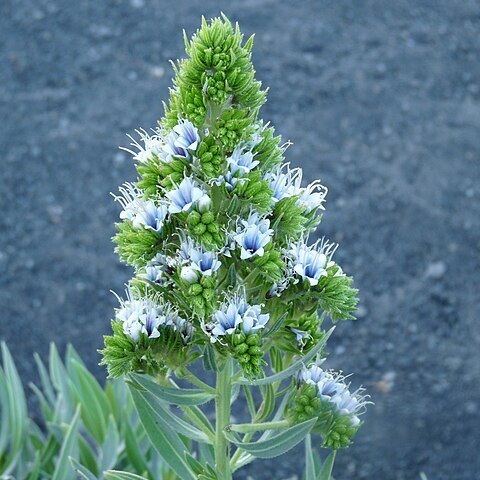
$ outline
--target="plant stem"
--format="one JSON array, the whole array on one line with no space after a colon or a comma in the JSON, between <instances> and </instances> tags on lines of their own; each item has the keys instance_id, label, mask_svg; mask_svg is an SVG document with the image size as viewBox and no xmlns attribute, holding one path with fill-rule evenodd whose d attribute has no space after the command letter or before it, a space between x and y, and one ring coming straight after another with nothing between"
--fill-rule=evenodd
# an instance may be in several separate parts
<instances>
[{"instance_id":1,"label":"plant stem","mask_svg":"<svg viewBox=\"0 0 480 480\"><path fill-rule=\"evenodd\" d=\"M230 424L231 402L231 392L232 386L231 382L232 370L232 360L228 358L222 370L217 372L216 383L216 395L215 399L216 417L215 452L215 460L216 468L221 476L222 480L231 480L230 459L229 443L224 434L224 429Z\"/></svg>"}]
</instances>

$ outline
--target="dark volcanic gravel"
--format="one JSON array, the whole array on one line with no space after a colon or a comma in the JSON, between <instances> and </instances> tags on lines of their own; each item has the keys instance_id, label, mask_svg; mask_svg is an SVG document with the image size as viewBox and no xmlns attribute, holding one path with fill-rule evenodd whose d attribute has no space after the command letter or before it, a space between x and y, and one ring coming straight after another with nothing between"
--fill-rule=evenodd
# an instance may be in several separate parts
<instances>
[{"instance_id":1,"label":"dark volcanic gravel","mask_svg":"<svg viewBox=\"0 0 480 480\"><path fill-rule=\"evenodd\" d=\"M96 351L107 331L115 300L108 290L120 291L130 272L119 264L110 242L118 212L108 193L135 174L130 159L116 147L128 142L124 135L137 127L150 128L162 114L161 100L165 99L172 72L167 60L183 55L182 27L191 35L204 13L209 18L223 10L249 34L256 32L254 59L259 77L271 90L263 114L293 146L288 152L288 160L305 168L307 180L320 177L329 188L328 205L320 233L342 243L336 259L355 277L362 299L358 322L339 325L330 348L329 366L355 373L353 383L366 385L376 405L370 408L353 447L339 454L335 471L337 479L418 479L422 470L432 480L472 480L480 478L479 434L480 406L480 331L478 327L480 266L480 3L476 1L298 1L248 0L225 2L126 0L121 1L0 0L0 142L2 157L0 192L0 337L9 343L25 381L34 380L32 352L39 351L44 357L52 340L62 349L71 341L100 378L104 377ZM249 470L256 480L296 476L304 462L301 449L283 458L258 464Z\"/></svg>"}]
</instances>

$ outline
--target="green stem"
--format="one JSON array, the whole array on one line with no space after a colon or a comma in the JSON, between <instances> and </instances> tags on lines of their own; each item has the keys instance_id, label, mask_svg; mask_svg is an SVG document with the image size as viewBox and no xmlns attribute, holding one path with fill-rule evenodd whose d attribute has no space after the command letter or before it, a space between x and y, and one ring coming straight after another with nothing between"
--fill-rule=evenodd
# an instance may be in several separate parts
<instances>
[{"instance_id":1,"label":"green stem","mask_svg":"<svg viewBox=\"0 0 480 480\"><path fill-rule=\"evenodd\" d=\"M255 432L258 431L280 429L285 428L289 426L289 420L278 420L280 421L275 421L259 423L235 424L227 425L227 431L233 431L241 433Z\"/></svg>"},{"instance_id":2,"label":"green stem","mask_svg":"<svg viewBox=\"0 0 480 480\"><path fill-rule=\"evenodd\" d=\"M231 382L232 370L232 366L231 359L227 359L223 369L217 372L216 383L216 396L215 400L216 416L215 451L215 460L216 468L221 476L222 480L231 480L230 459L229 443L224 434L224 430L230 424L231 402L231 394L232 386Z\"/></svg>"}]
</instances>

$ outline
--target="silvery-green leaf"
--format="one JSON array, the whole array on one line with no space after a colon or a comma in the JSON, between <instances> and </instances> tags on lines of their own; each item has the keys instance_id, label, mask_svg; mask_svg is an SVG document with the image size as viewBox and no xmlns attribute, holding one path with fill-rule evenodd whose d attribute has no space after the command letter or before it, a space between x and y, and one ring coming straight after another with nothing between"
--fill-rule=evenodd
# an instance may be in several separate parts
<instances>
[{"instance_id":1,"label":"silvery-green leaf","mask_svg":"<svg viewBox=\"0 0 480 480\"><path fill-rule=\"evenodd\" d=\"M317 478L317 480L333 480L331 476L334 462L336 453L334 449L328 456L325 461Z\"/></svg>"},{"instance_id":2,"label":"silvery-green leaf","mask_svg":"<svg viewBox=\"0 0 480 480\"><path fill-rule=\"evenodd\" d=\"M111 413L109 417L106 433L102 446L101 455L101 465L100 470L102 471L109 470L113 468L117 462L118 456L118 452L120 441L119 435L116 424L114 418Z\"/></svg>"},{"instance_id":3,"label":"silvery-green leaf","mask_svg":"<svg viewBox=\"0 0 480 480\"><path fill-rule=\"evenodd\" d=\"M113 470L109 470L104 473L104 476L105 480L148 480L141 476L129 472L125 472Z\"/></svg>"},{"instance_id":4,"label":"silvery-green leaf","mask_svg":"<svg viewBox=\"0 0 480 480\"><path fill-rule=\"evenodd\" d=\"M0 429L0 455L8 449L8 453L1 467L0 474L12 468L17 463L22 447L23 449L27 426L27 415L26 402L22 384L12 358L6 344L2 342L1 347L3 369L0 369L0 380L1 402L0 406L2 414L1 418L2 422Z\"/></svg>"},{"instance_id":5,"label":"silvery-green leaf","mask_svg":"<svg viewBox=\"0 0 480 480\"><path fill-rule=\"evenodd\" d=\"M70 462L70 457L75 457L74 453L77 446L77 434L80 412L80 407L77 408L72 421L67 430L60 452L58 459L56 460L54 472L52 476L52 480L68 480L74 478L74 472Z\"/></svg>"},{"instance_id":6,"label":"silvery-green leaf","mask_svg":"<svg viewBox=\"0 0 480 480\"><path fill-rule=\"evenodd\" d=\"M311 442L311 437L309 433L305 438L305 480L317 480L316 478L315 465L312 447Z\"/></svg>"},{"instance_id":7,"label":"silvery-green leaf","mask_svg":"<svg viewBox=\"0 0 480 480\"><path fill-rule=\"evenodd\" d=\"M272 458L284 454L303 440L313 427L317 420L316 418L293 426L265 440L260 440L253 442L242 443L232 432L226 432L225 434L230 441L243 450L258 458Z\"/></svg>"},{"instance_id":8,"label":"silvery-green leaf","mask_svg":"<svg viewBox=\"0 0 480 480\"><path fill-rule=\"evenodd\" d=\"M262 394L263 400L261 405L256 415L256 421L260 422L269 417L273 411L275 406L275 393L272 384L266 384L262 389Z\"/></svg>"},{"instance_id":9,"label":"silvery-green leaf","mask_svg":"<svg viewBox=\"0 0 480 480\"><path fill-rule=\"evenodd\" d=\"M85 480L98 480L96 476L85 467L79 463L76 459L72 458L70 458L70 462L73 468L80 477Z\"/></svg>"},{"instance_id":10,"label":"silvery-green leaf","mask_svg":"<svg viewBox=\"0 0 480 480\"><path fill-rule=\"evenodd\" d=\"M202 359L205 370L217 371L217 366L216 364L214 351L212 346L208 343L204 347Z\"/></svg>"},{"instance_id":11,"label":"silvery-green leaf","mask_svg":"<svg viewBox=\"0 0 480 480\"><path fill-rule=\"evenodd\" d=\"M141 422L144 427L147 434L156 450L177 474L182 480L195 479L195 475L186 461L183 456L185 448L179 437L169 426L165 426L163 420L152 405L147 402L143 394L134 387L130 386L130 391ZM162 428L157 427L162 424Z\"/></svg>"},{"instance_id":12,"label":"silvery-green leaf","mask_svg":"<svg viewBox=\"0 0 480 480\"><path fill-rule=\"evenodd\" d=\"M74 402L72 394L72 389L71 382L69 382L69 377L56 348L53 342L50 346L49 357L49 370L51 382L58 393L55 404L55 411L58 421L70 422L74 413Z\"/></svg>"},{"instance_id":13,"label":"silvery-green leaf","mask_svg":"<svg viewBox=\"0 0 480 480\"><path fill-rule=\"evenodd\" d=\"M35 352L34 359L36 364L40 379L42 392L51 407L55 404L55 399L56 397L53 386L51 381L47 370L39 355Z\"/></svg>"},{"instance_id":14,"label":"silvery-green leaf","mask_svg":"<svg viewBox=\"0 0 480 480\"><path fill-rule=\"evenodd\" d=\"M134 374L128 376L134 380L134 386L137 384L154 395L161 400L171 404L187 406L203 404L213 399L214 396L199 389L187 389L162 386L142 375Z\"/></svg>"},{"instance_id":15,"label":"silvery-green leaf","mask_svg":"<svg viewBox=\"0 0 480 480\"><path fill-rule=\"evenodd\" d=\"M71 360L73 377L78 397L82 406L82 419L85 426L89 432L100 445L104 441L110 407L105 394L103 390L95 379L86 368L75 360Z\"/></svg>"}]
</instances>

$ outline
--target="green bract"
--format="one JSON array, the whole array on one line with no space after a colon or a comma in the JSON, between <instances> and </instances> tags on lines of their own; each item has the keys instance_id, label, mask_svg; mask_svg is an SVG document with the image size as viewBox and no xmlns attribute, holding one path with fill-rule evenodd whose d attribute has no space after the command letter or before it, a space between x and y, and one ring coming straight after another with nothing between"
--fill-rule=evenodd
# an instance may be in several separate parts
<instances>
[{"instance_id":1,"label":"green bract","mask_svg":"<svg viewBox=\"0 0 480 480\"><path fill-rule=\"evenodd\" d=\"M347 446L360 424L357 417L366 401L357 392L351 393L340 377L311 370L303 373L302 381L292 382L292 375L323 357L328 336L321 326L326 317L334 321L352 319L357 303L357 292L352 286L352 281L332 259L337 246L323 239L313 243L309 239L320 223L327 189L318 182L302 185L302 170L283 162L287 145L257 116L266 96L251 64L252 37L244 41L241 32L224 17L203 23L191 40L185 39L187 58L174 65L175 77L163 118L151 133L139 130L140 140L133 140L131 152L139 175L135 183L124 183L116 200L123 206L114 240L120 259L136 270L113 320L113 335L106 337L103 359L111 377L130 374L131 392L142 423L155 448L180 478L231 479L231 473L256 457L268 458L283 453L305 438L310 431L322 434L324 447L335 449ZM216 426L212 428L197 406L183 410L189 421L162 414L168 400L157 388L176 389L175 376L187 380L216 401ZM250 407L252 424L230 425L231 400L240 383ZM190 455L173 456L181 446L185 435L211 453L202 466ZM187 367L201 356L205 367L217 373L214 388L194 376ZM249 388L259 386L264 401L257 407ZM167 434L158 432L158 425L173 430ZM236 445L236 453L230 454L230 445Z\"/></svg>"}]
</instances>

